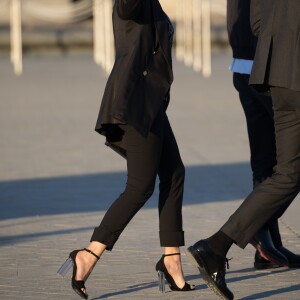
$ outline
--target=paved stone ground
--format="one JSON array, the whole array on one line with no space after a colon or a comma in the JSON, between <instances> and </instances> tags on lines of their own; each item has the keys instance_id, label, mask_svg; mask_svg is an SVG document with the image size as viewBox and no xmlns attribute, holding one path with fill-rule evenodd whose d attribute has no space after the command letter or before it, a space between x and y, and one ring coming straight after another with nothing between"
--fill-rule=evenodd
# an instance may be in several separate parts
<instances>
[{"instance_id":1,"label":"paved stone ground","mask_svg":"<svg viewBox=\"0 0 300 300\"><path fill-rule=\"evenodd\" d=\"M62 279L55 273L71 250L86 246L94 226L98 225L106 209L117 195L122 191L126 178L124 161L106 148L103 144L104 140L93 131L106 76L94 65L89 55L51 57L36 56L25 58L24 73L21 77L14 77L8 57L2 56L0 60L0 159L0 299L79 299L70 288L69 278ZM251 178L249 164L249 154L244 117L236 94L231 83L231 75L227 69L230 59L228 52L214 55L213 76L209 79L204 79L178 62L174 62L175 81L173 87L169 116L181 150L187 173L184 206L184 225L187 246L199 239L210 235L222 225L251 189ZM129 225L111 253L105 253L87 283L90 299L217 299L203 283L196 271L183 254L183 266L187 280L197 285L197 291L186 293L167 292L161 296L158 291L154 267L161 254L158 239L158 228L156 204L157 192ZM300 270L279 269L272 272L258 272L253 269L253 249L250 245L243 251L234 246L229 253L231 260L226 280L238 299L300 299ZM300 253L300 223L298 218L300 207L298 196L280 223L284 243L293 251Z\"/></svg>"}]
</instances>

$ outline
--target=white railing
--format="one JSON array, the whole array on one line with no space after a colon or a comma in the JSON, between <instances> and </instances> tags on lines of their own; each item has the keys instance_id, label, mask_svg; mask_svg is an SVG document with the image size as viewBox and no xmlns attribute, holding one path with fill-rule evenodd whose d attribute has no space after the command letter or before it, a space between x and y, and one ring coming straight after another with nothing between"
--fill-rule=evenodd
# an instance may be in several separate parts
<instances>
[{"instance_id":1,"label":"white railing","mask_svg":"<svg viewBox=\"0 0 300 300\"><path fill-rule=\"evenodd\" d=\"M110 72L114 62L115 51L114 46L114 40L112 26L112 10L113 4L111 0L94 0L94 5L93 9L94 13L94 32L94 58L95 62L99 65L108 73Z\"/></svg>"},{"instance_id":2,"label":"white railing","mask_svg":"<svg viewBox=\"0 0 300 300\"><path fill-rule=\"evenodd\" d=\"M10 20L11 32L10 36L11 48L11 61L14 67L14 71L16 75L18 75L22 74L23 69L22 56L22 40L21 19L21 5L20 0L11 0L10 5Z\"/></svg>"},{"instance_id":3,"label":"white railing","mask_svg":"<svg viewBox=\"0 0 300 300\"><path fill-rule=\"evenodd\" d=\"M108 74L113 66L115 52L112 28L112 14L113 0L84 0L73 3L63 1L56 4L52 3L50 10L45 2L37 4L36 0L6 0L10 5L11 43L11 60L14 67L15 74L19 75L23 72L22 53L22 13L29 17L58 24L68 24L82 20L93 15L93 27L94 59ZM175 51L176 57L179 61L183 61L187 66L191 66L196 72L201 72L205 78L211 76L211 10L215 11L220 14L226 14L226 0L163 0L174 12L171 14L176 25L176 38Z\"/></svg>"},{"instance_id":4,"label":"white railing","mask_svg":"<svg viewBox=\"0 0 300 300\"><path fill-rule=\"evenodd\" d=\"M68 24L80 21L94 15L94 36L94 58L96 63L103 67L106 72L109 72L112 66L114 58L114 47L111 16L112 16L112 0L84 0L72 4L72 5L65 2L57 6L52 5L50 9L45 3L43 4L28 0L11 0L8 2L10 13L10 23L11 31L10 35L11 51L11 61L13 65L15 74L18 75L22 74L23 69L22 52L22 14L44 22L59 24ZM1 5L7 4L2 2Z\"/></svg>"},{"instance_id":5,"label":"white railing","mask_svg":"<svg viewBox=\"0 0 300 300\"><path fill-rule=\"evenodd\" d=\"M22 8L25 14L29 17L40 21L54 23L59 24L63 24L74 23L79 21L84 20L91 16L93 12L92 9L93 0L82 0L78 2L70 3L72 2L61 1L60 5L54 4L50 5L46 3L41 2L37 0L22 0Z\"/></svg>"},{"instance_id":6,"label":"white railing","mask_svg":"<svg viewBox=\"0 0 300 300\"><path fill-rule=\"evenodd\" d=\"M211 74L211 6L211 0L176 0L176 13L175 17L176 27L176 47L175 49L176 57L179 61L183 61L188 66L192 66L195 71L202 72L204 77L209 77Z\"/></svg>"}]
</instances>

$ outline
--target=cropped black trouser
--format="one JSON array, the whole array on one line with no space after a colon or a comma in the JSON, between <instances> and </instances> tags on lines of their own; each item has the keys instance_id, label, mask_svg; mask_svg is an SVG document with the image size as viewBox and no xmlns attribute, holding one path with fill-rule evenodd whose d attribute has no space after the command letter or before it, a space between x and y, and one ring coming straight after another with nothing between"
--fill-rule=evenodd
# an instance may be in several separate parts
<instances>
[{"instance_id":1,"label":"cropped black trouser","mask_svg":"<svg viewBox=\"0 0 300 300\"><path fill-rule=\"evenodd\" d=\"M271 92L273 106L276 143L276 157L277 163L272 176L256 187L224 225L221 229L226 235L232 238L240 247L244 248L258 230L272 218L278 214L278 212L282 213L291 203L300 191L300 92L278 87L272 87Z\"/></svg>"},{"instance_id":2,"label":"cropped black trouser","mask_svg":"<svg viewBox=\"0 0 300 300\"><path fill-rule=\"evenodd\" d=\"M184 246L184 233L182 227L182 204L184 184L185 169L181 159L178 147L167 116L163 107L158 114L147 137L142 136L136 129L129 125L117 125L122 132L121 142L116 143L126 151L128 177L126 187L124 191L115 201L107 211L99 227L96 227L90 241L97 241L106 245L108 250L112 249L122 232L133 217L137 213L150 197L153 193L157 174L160 180L159 189L159 199L158 203L159 215L159 231L160 243L162 247Z\"/></svg>"}]
</instances>

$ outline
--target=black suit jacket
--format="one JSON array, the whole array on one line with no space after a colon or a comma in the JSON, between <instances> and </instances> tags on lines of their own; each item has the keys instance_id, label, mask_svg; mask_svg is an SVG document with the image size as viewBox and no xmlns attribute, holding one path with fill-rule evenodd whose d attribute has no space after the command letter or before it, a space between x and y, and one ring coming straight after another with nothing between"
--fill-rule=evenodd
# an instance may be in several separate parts
<instances>
[{"instance_id":1,"label":"black suit jacket","mask_svg":"<svg viewBox=\"0 0 300 300\"><path fill-rule=\"evenodd\" d=\"M116 54L115 61L112 71L108 79L104 93L96 126L96 131L103 134L103 124L128 124L134 126L142 135L147 136L154 119L166 99L173 79L171 53L171 45L169 39L169 29L166 20L166 16L160 5L158 0L116 0L113 9L113 29L114 33Z\"/></svg>"},{"instance_id":2,"label":"black suit jacket","mask_svg":"<svg viewBox=\"0 0 300 300\"><path fill-rule=\"evenodd\" d=\"M282 87L297 91L300 91L300 0L252 0L251 5L251 24L253 32L259 37L252 72L250 79L250 84L259 85L267 84L273 86Z\"/></svg>"},{"instance_id":3,"label":"black suit jacket","mask_svg":"<svg viewBox=\"0 0 300 300\"><path fill-rule=\"evenodd\" d=\"M250 23L250 4L251 0L227 0L227 27L229 42L232 49L233 54L233 58L242 59L253 60L254 58L257 41L257 38L253 34L251 30Z\"/></svg>"}]
</instances>

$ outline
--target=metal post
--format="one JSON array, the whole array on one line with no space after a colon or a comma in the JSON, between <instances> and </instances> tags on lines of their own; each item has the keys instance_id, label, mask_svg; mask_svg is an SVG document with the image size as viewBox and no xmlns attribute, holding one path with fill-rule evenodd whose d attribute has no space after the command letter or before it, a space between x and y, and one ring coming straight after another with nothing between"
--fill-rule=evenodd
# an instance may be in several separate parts
<instances>
[{"instance_id":1,"label":"metal post","mask_svg":"<svg viewBox=\"0 0 300 300\"><path fill-rule=\"evenodd\" d=\"M193 0L193 54L194 52L193 67L196 72L197 72L201 71L202 67L202 13L201 15L202 9L201 11L202 0Z\"/></svg>"},{"instance_id":2,"label":"metal post","mask_svg":"<svg viewBox=\"0 0 300 300\"><path fill-rule=\"evenodd\" d=\"M99 52L99 32L98 34L99 26L99 20L98 22L99 16L99 0L94 0L93 3L93 53L94 61L98 64L100 63Z\"/></svg>"},{"instance_id":3,"label":"metal post","mask_svg":"<svg viewBox=\"0 0 300 300\"><path fill-rule=\"evenodd\" d=\"M183 10L184 4L183 0L177 0L176 5L176 51L176 58L180 61L182 61L184 56L184 37L183 18ZM173 1L175 0L171 0Z\"/></svg>"},{"instance_id":4,"label":"metal post","mask_svg":"<svg viewBox=\"0 0 300 300\"><path fill-rule=\"evenodd\" d=\"M93 7L93 12L94 16L93 23L94 47L94 59L96 63L97 64L103 67L104 67L105 59L105 49L104 44L105 46L104 39L105 39L104 34L104 19L103 0L94 0Z\"/></svg>"},{"instance_id":5,"label":"metal post","mask_svg":"<svg viewBox=\"0 0 300 300\"><path fill-rule=\"evenodd\" d=\"M114 41L112 27L112 0L104 0L104 20L105 40L105 70L108 74L110 72L114 61L114 52L115 54L114 45Z\"/></svg>"},{"instance_id":6,"label":"metal post","mask_svg":"<svg viewBox=\"0 0 300 300\"><path fill-rule=\"evenodd\" d=\"M203 66L202 73L204 77L210 77L211 75L211 1L209 0L202 0L202 28L203 50Z\"/></svg>"},{"instance_id":7,"label":"metal post","mask_svg":"<svg viewBox=\"0 0 300 300\"><path fill-rule=\"evenodd\" d=\"M185 43L184 52L184 62L187 66L191 66L193 63L193 21L192 14L193 16L192 7L192 1L194 0L184 0L184 39Z\"/></svg>"},{"instance_id":8,"label":"metal post","mask_svg":"<svg viewBox=\"0 0 300 300\"><path fill-rule=\"evenodd\" d=\"M21 4L20 0L11 0L10 13L11 33L10 31L11 47L11 61L14 67L14 71L16 75L21 75L23 70L22 53L22 44L21 11Z\"/></svg>"}]
</instances>

